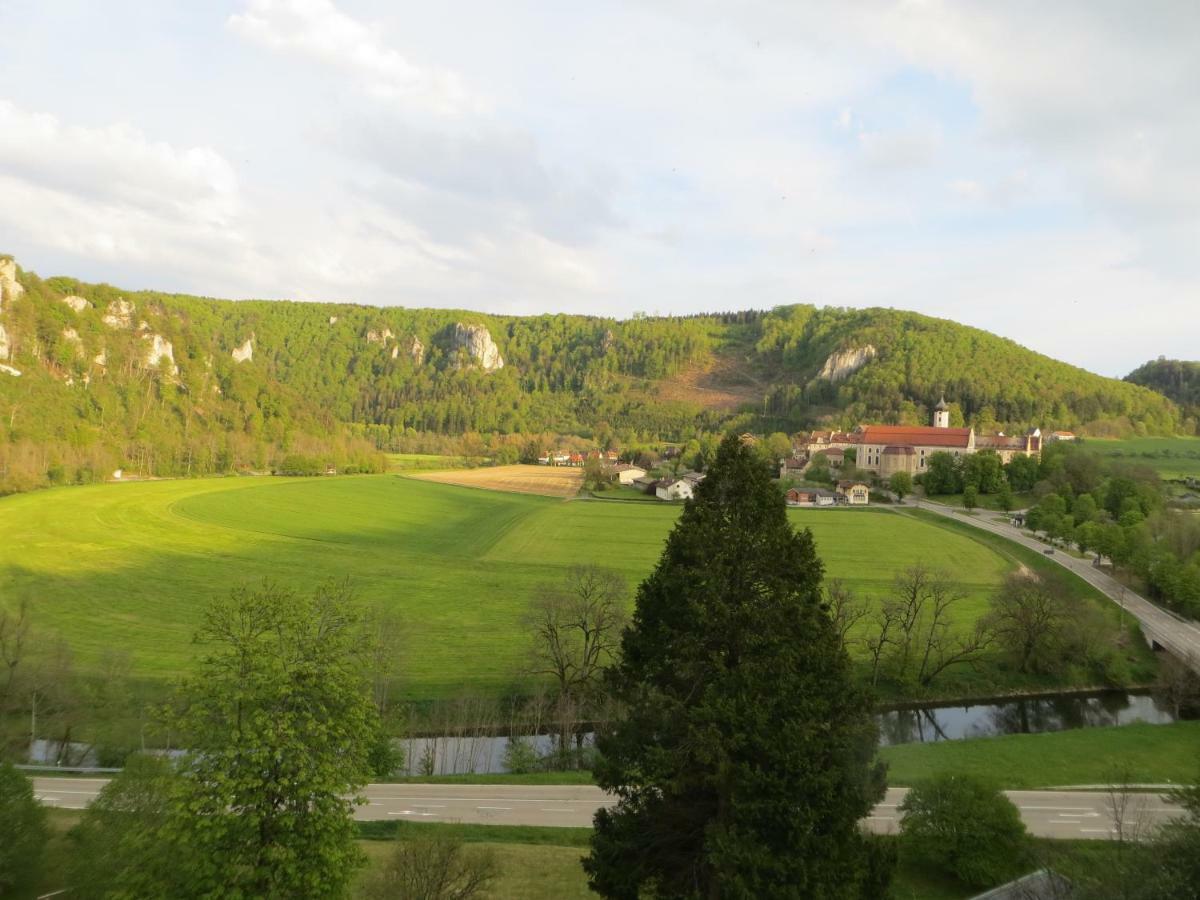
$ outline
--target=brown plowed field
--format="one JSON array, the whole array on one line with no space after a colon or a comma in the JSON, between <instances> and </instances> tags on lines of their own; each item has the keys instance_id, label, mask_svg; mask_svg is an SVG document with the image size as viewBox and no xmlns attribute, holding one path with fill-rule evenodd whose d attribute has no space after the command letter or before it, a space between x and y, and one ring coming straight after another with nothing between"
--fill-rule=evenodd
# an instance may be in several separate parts
<instances>
[{"instance_id":1,"label":"brown plowed field","mask_svg":"<svg viewBox=\"0 0 1200 900\"><path fill-rule=\"evenodd\" d=\"M583 475L582 469L576 468L529 465L509 465L503 466L428 472L414 474L409 477L441 483L503 491L559 497L573 496L582 487Z\"/></svg>"}]
</instances>

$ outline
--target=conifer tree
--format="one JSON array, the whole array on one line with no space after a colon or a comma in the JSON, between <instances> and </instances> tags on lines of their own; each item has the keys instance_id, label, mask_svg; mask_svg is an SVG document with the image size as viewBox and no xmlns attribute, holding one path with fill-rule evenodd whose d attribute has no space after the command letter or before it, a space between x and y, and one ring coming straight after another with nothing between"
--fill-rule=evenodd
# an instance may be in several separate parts
<instances>
[{"instance_id":1,"label":"conifer tree","mask_svg":"<svg viewBox=\"0 0 1200 900\"><path fill-rule=\"evenodd\" d=\"M883 769L872 764L877 736L868 695L852 683L849 658L821 601L822 568L810 532L796 533L787 521L784 501L764 462L730 435L671 535L656 569L639 588L634 619L622 638L623 660L609 675L610 689L627 713L610 735L600 738L597 783L621 798L614 808L597 812L591 855L584 862L591 888L606 897L832 898L882 896L889 876L887 860L861 832L859 822L884 792Z\"/></svg>"}]
</instances>

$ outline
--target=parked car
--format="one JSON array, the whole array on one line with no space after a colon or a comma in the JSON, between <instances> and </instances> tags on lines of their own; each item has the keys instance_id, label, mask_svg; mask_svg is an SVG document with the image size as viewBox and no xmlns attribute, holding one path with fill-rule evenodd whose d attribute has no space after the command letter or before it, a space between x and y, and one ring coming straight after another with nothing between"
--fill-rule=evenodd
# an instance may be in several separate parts
<instances>
[{"instance_id":1,"label":"parked car","mask_svg":"<svg viewBox=\"0 0 1200 900\"><path fill-rule=\"evenodd\" d=\"M1044 550L1043 549L1043 553L1047 555L1053 555L1056 551L1052 548L1048 548Z\"/></svg>"}]
</instances>

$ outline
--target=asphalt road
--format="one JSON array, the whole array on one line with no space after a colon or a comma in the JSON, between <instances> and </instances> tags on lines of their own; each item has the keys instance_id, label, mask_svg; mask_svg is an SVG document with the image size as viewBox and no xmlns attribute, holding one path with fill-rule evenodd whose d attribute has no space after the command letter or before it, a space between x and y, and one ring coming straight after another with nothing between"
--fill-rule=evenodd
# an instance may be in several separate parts
<instances>
[{"instance_id":1,"label":"asphalt road","mask_svg":"<svg viewBox=\"0 0 1200 900\"><path fill-rule=\"evenodd\" d=\"M1092 564L1091 558L1079 559L1060 549L1045 556L1078 575L1138 619L1145 634L1180 659L1188 662L1200 672L1200 626L1163 609L1132 591ZM1001 536L1043 554L1049 546L1028 536L1019 529L1012 526L991 521L998 513L977 510L975 515L966 515L954 508L926 500L922 500L914 506Z\"/></svg>"},{"instance_id":2,"label":"asphalt road","mask_svg":"<svg viewBox=\"0 0 1200 900\"><path fill-rule=\"evenodd\" d=\"M573 827L589 827L596 809L616 802L595 786L423 784L371 784L365 792L368 803L355 809L358 820L394 820ZM1032 834L1046 838L1107 839L1115 833L1109 794L1098 791L1008 791ZM82 810L107 782L103 779L67 778L34 778L35 794L48 806ZM1158 794L1130 794L1124 821L1144 827L1159 824L1180 812ZM897 808L907 790L894 787L866 821L871 830L883 833L898 831L900 815Z\"/></svg>"}]
</instances>

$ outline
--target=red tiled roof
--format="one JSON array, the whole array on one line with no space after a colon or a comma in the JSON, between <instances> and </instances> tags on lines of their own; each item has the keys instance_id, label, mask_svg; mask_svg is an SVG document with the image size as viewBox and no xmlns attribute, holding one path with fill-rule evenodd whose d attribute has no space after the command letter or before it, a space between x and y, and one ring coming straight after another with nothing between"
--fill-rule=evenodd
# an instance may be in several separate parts
<instances>
[{"instance_id":1,"label":"red tiled roof","mask_svg":"<svg viewBox=\"0 0 1200 900\"><path fill-rule=\"evenodd\" d=\"M862 427L860 434L862 443L869 444L952 447L965 448L969 445L971 432L970 428L940 428L925 426L866 425Z\"/></svg>"}]
</instances>

